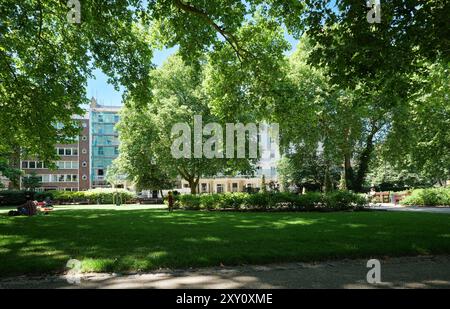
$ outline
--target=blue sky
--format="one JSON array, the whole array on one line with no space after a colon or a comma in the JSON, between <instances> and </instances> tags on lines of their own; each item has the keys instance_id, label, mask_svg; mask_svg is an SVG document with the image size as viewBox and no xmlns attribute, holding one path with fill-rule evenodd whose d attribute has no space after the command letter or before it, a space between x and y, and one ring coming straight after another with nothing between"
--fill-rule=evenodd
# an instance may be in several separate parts
<instances>
[{"instance_id":1,"label":"blue sky","mask_svg":"<svg viewBox=\"0 0 450 309\"><path fill-rule=\"evenodd\" d=\"M123 89L116 91L112 85L108 84L107 77L101 70L98 69L94 71L95 79L89 79L87 87L87 98L95 97L98 103L102 105L107 105L118 106L123 104L121 102ZM155 65L160 66L171 54L176 53L177 47L173 47L173 48L161 50L154 50L154 56L152 61ZM297 45L298 41L291 36L286 33L286 38L290 43L292 47L291 51L288 54L292 53L295 49Z\"/></svg>"}]
</instances>

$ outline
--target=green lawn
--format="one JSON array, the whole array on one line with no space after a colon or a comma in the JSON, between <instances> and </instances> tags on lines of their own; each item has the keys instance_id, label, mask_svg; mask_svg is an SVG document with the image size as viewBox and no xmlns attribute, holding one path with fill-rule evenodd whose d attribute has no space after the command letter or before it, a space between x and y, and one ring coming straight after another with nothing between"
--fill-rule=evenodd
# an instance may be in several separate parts
<instances>
[{"instance_id":1,"label":"green lawn","mask_svg":"<svg viewBox=\"0 0 450 309\"><path fill-rule=\"evenodd\" d=\"M161 267L179 267L257 263L296 261L312 261L328 259L450 253L450 215L444 214L398 212L280 213L231 213L180 211L169 213L164 210L138 206L66 206L46 216L24 217L7 217L4 212L0 216L0 276L29 273L61 271L69 258L75 258L83 261L83 269L87 271L106 271L149 270Z\"/></svg>"}]
</instances>

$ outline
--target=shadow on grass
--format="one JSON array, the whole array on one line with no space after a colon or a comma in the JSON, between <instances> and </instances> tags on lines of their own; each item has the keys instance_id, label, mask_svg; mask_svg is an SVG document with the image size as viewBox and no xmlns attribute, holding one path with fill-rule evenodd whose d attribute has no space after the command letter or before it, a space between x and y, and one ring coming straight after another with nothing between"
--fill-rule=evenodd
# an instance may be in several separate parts
<instances>
[{"instance_id":1,"label":"shadow on grass","mask_svg":"<svg viewBox=\"0 0 450 309\"><path fill-rule=\"evenodd\" d=\"M207 266L268 263L273 262L303 261L388 255L393 256L438 253L450 253L450 238L445 237L450 229L450 216L441 214L387 213L227 213L181 211L170 212L159 210L122 210L81 209L56 211L47 216L25 217L12 217L0 216L0 276L28 273L61 272L69 258L81 259L84 271L140 271L156 269L161 267L176 268L196 266Z\"/></svg>"}]
</instances>

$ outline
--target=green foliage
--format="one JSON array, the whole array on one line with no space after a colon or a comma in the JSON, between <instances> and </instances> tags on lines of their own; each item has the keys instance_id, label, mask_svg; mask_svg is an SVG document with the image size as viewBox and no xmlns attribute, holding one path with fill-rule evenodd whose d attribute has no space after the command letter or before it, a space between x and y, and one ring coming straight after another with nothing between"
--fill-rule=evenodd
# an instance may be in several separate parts
<instances>
[{"instance_id":1,"label":"green foliage","mask_svg":"<svg viewBox=\"0 0 450 309\"><path fill-rule=\"evenodd\" d=\"M400 203L406 205L431 206L439 206L441 205L450 206L450 188L429 188L425 189L419 189L413 190L411 194L403 199Z\"/></svg>"},{"instance_id":2,"label":"green foliage","mask_svg":"<svg viewBox=\"0 0 450 309\"><path fill-rule=\"evenodd\" d=\"M357 208L364 207L367 203L366 199L363 196L346 191L334 191L324 195L324 203L326 206L328 208L336 210L344 210L352 208Z\"/></svg>"},{"instance_id":3,"label":"green foliage","mask_svg":"<svg viewBox=\"0 0 450 309\"><path fill-rule=\"evenodd\" d=\"M22 1L2 0L0 12L0 146L6 146L11 151L18 147L43 161L58 159L53 147L57 143L64 143L68 137L75 137L79 131L77 123L72 116L85 114L80 105L87 103L86 94L86 82L95 68L100 68L117 88L122 84L126 89L126 94L140 100L148 99L149 72L153 53L146 34L149 27L139 24L139 16L133 6L137 1L129 0L116 2L82 1L81 8L81 24L70 24L66 18L70 8L60 1L26 0ZM58 122L64 126L55 127Z\"/></svg>"},{"instance_id":4,"label":"green foliage","mask_svg":"<svg viewBox=\"0 0 450 309\"><path fill-rule=\"evenodd\" d=\"M427 177L422 169L411 166L406 166L402 164L395 165L391 163L386 159L383 159L382 155L380 155L372 161L371 167L371 171L368 173L366 181L366 188L375 187L377 191L400 191L412 188L418 188L431 187L435 182L433 178ZM403 149L398 149L399 153L403 151Z\"/></svg>"},{"instance_id":5,"label":"green foliage","mask_svg":"<svg viewBox=\"0 0 450 309\"><path fill-rule=\"evenodd\" d=\"M223 205L222 198L219 194L203 194L205 195L200 195L200 206L201 208L210 210L211 209L216 209Z\"/></svg>"},{"instance_id":6,"label":"green foliage","mask_svg":"<svg viewBox=\"0 0 450 309\"><path fill-rule=\"evenodd\" d=\"M199 210L201 206L201 196L189 194L184 194L186 195L180 195L176 196L176 200L186 209L193 210Z\"/></svg>"},{"instance_id":7,"label":"green foliage","mask_svg":"<svg viewBox=\"0 0 450 309\"><path fill-rule=\"evenodd\" d=\"M299 195L293 198L293 204L296 209L305 210L313 210L317 208L322 206L323 202L323 194L316 192L308 192L308 193L301 195Z\"/></svg>"},{"instance_id":8,"label":"green foliage","mask_svg":"<svg viewBox=\"0 0 450 309\"><path fill-rule=\"evenodd\" d=\"M118 127L121 141L119 158L117 160L125 174L140 187L155 189L164 189L171 186L173 180L180 176L190 183L191 193L195 193L200 176L214 175L220 172L232 173L238 170L249 170L249 159L205 158L207 157L195 158L194 153L192 128L195 115L201 115L203 123L220 122L219 118L213 114L209 106L201 84L203 76L202 69L198 67L184 63L179 55L173 55L166 61L162 67L154 71L152 75L154 86L153 100L144 106L136 106L132 101L123 109ZM180 136L179 132L172 133L173 126L178 123L184 123L190 126L189 137L191 141L191 148L186 150L190 157L175 158L172 154L172 145ZM222 145L216 145L216 149L222 150ZM207 140L208 136L203 136L203 143Z\"/></svg>"},{"instance_id":9,"label":"green foliage","mask_svg":"<svg viewBox=\"0 0 450 309\"><path fill-rule=\"evenodd\" d=\"M67 203L88 202L92 203L107 204L112 204L118 198L122 203L126 203L131 201L137 196L133 193L124 189L102 188L97 188L84 191L71 191L55 190L36 193L35 198L38 200L44 200L47 196L56 202Z\"/></svg>"},{"instance_id":10,"label":"green foliage","mask_svg":"<svg viewBox=\"0 0 450 309\"><path fill-rule=\"evenodd\" d=\"M449 34L448 19L449 5L448 1L436 0L423 1L420 5L413 1L397 0L385 1L381 3L381 22L370 24L366 18L368 10L364 4L358 0L336 1L336 8L330 9L330 0L312 0L307 2L302 24L308 28L308 34L314 42L315 47L310 59L311 62L325 67L336 84L356 86L362 79L369 84L379 78L385 80L387 86L398 90L405 85L395 76L416 70L421 64L421 59L427 59L433 62L442 55L445 61L449 59Z\"/></svg>"},{"instance_id":11,"label":"green foliage","mask_svg":"<svg viewBox=\"0 0 450 309\"><path fill-rule=\"evenodd\" d=\"M15 206L20 205L26 202L27 201L26 196L25 194L29 194L31 193L29 192L24 191L8 190L3 190L1 191L0 192L0 205L11 205ZM34 193L32 192L31 192L32 195Z\"/></svg>"},{"instance_id":12,"label":"green foliage","mask_svg":"<svg viewBox=\"0 0 450 309\"><path fill-rule=\"evenodd\" d=\"M29 175L30 176L24 177L22 179L22 185L26 190L31 191L35 191L35 189L40 187L42 186L41 179L41 178L37 176L35 172L34 172Z\"/></svg>"},{"instance_id":13,"label":"green foliage","mask_svg":"<svg viewBox=\"0 0 450 309\"><path fill-rule=\"evenodd\" d=\"M225 193L220 195L221 197L221 202L220 206L221 208L225 208L240 209L240 208L245 206L248 200L248 198L249 194L247 193L237 192L235 193Z\"/></svg>"},{"instance_id":14,"label":"green foliage","mask_svg":"<svg viewBox=\"0 0 450 309\"><path fill-rule=\"evenodd\" d=\"M205 194L199 195L193 195L187 194L176 197L177 203L185 209L196 210L204 209L208 210L227 209L233 209L238 210L242 209L249 210L279 210L284 209L305 211L309 211L325 209L336 210L345 210L359 208L364 206L368 203L363 196L346 191L337 191L326 194L316 192L312 192L301 195L286 192L278 193L271 192L250 194L246 193Z\"/></svg>"},{"instance_id":15,"label":"green foliage","mask_svg":"<svg viewBox=\"0 0 450 309\"><path fill-rule=\"evenodd\" d=\"M443 185L450 176L450 94L450 64L440 63L429 64L427 63L421 71L428 76L424 77L417 73L412 76L412 80L421 84L419 88L407 103L407 107L399 111L402 118L398 120L385 144L383 155L386 160L399 169L415 173L421 178L432 184L439 183Z\"/></svg>"},{"instance_id":16,"label":"green foliage","mask_svg":"<svg viewBox=\"0 0 450 309\"><path fill-rule=\"evenodd\" d=\"M80 194L84 197L90 201L97 202L101 204L112 204L117 197L123 204L135 198L135 194L131 192L124 189L115 189L95 188L97 189L92 189L85 191L78 191L78 194Z\"/></svg>"}]
</instances>

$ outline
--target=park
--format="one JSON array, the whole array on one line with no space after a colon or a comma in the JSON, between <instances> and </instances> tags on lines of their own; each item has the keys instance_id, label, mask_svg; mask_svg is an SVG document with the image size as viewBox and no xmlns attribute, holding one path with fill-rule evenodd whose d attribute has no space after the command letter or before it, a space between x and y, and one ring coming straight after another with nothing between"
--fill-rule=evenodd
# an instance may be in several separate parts
<instances>
[{"instance_id":1,"label":"park","mask_svg":"<svg viewBox=\"0 0 450 309\"><path fill-rule=\"evenodd\" d=\"M450 229L450 64L448 21L449 3L438 0L429 0L419 5L404 0L380 1L339 0L285 1L272 0L190 1L178 0L70 1L66 4L41 0L3 0L0 11L0 288L91 288L122 287L175 288L450 288ZM380 262L382 282L373 282L366 278L368 260Z\"/></svg>"}]
</instances>

